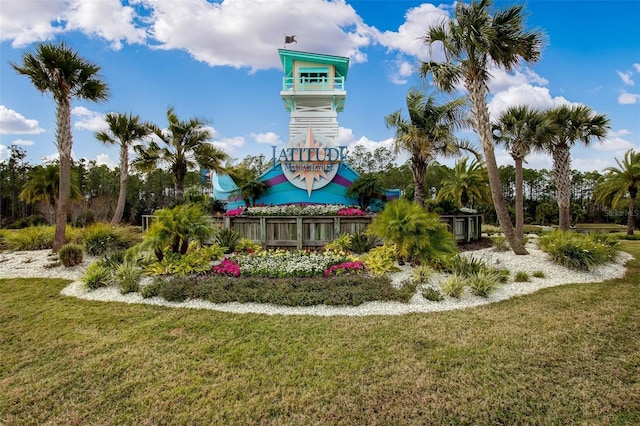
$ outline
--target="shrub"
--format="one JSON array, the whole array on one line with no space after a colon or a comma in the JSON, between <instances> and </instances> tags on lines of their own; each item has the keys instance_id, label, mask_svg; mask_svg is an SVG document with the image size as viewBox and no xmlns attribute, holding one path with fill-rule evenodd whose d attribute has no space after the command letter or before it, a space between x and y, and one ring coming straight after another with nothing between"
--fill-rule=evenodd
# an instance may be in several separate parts
<instances>
[{"instance_id":1,"label":"shrub","mask_svg":"<svg viewBox=\"0 0 640 426\"><path fill-rule=\"evenodd\" d=\"M216 244L204 247L192 246L186 254L182 255L178 253L168 253L163 257L161 261L152 262L144 267L146 274L153 276L171 274L188 275L206 272L210 270L212 261L218 260L224 256L224 250Z\"/></svg>"},{"instance_id":2,"label":"shrub","mask_svg":"<svg viewBox=\"0 0 640 426\"><path fill-rule=\"evenodd\" d=\"M515 274L514 281L517 282L528 282L530 281L530 277L528 273L523 271L519 271Z\"/></svg>"},{"instance_id":3,"label":"shrub","mask_svg":"<svg viewBox=\"0 0 640 426\"><path fill-rule=\"evenodd\" d=\"M447 271L461 276L468 277L481 271L488 269L488 267L485 262L480 259L477 259L472 256L468 257L458 255L450 258L447 263Z\"/></svg>"},{"instance_id":4,"label":"shrub","mask_svg":"<svg viewBox=\"0 0 640 426\"><path fill-rule=\"evenodd\" d=\"M398 199L388 202L383 211L377 214L369 226L370 231L387 243L395 243L397 260L401 263L415 259L421 260L441 257L456 252L457 248L456 242L452 234L447 231L446 225L441 223L437 214L427 212L416 203L403 199Z\"/></svg>"},{"instance_id":5,"label":"shrub","mask_svg":"<svg viewBox=\"0 0 640 426\"><path fill-rule=\"evenodd\" d=\"M504 235L493 235L489 237L493 245L495 250L500 252L507 251L510 249L509 243Z\"/></svg>"},{"instance_id":6,"label":"shrub","mask_svg":"<svg viewBox=\"0 0 640 426\"><path fill-rule=\"evenodd\" d=\"M5 243L8 249L17 251L28 250L39 250L50 249L53 247L53 243L55 232L55 226L34 226L17 230L8 231L5 236Z\"/></svg>"},{"instance_id":7,"label":"shrub","mask_svg":"<svg viewBox=\"0 0 640 426\"><path fill-rule=\"evenodd\" d=\"M361 254L369 251L375 247L378 243L378 239L373 235L359 232L352 235L350 243L347 245L347 249L355 253Z\"/></svg>"},{"instance_id":8,"label":"shrub","mask_svg":"<svg viewBox=\"0 0 640 426\"><path fill-rule=\"evenodd\" d=\"M235 248L237 252L242 253L254 253L263 249L260 243L252 240L248 238L241 238L237 244Z\"/></svg>"},{"instance_id":9,"label":"shrub","mask_svg":"<svg viewBox=\"0 0 640 426\"><path fill-rule=\"evenodd\" d=\"M82 263L83 259L83 249L81 245L75 244L65 244L59 249L58 253L58 257L62 265L66 267L71 267L76 266Z\"/></svg>"},{"instance_id":10,"label":"shrub","mask_svg":"<svg viewBox=\"0 0 640 426\"><path fill-rule=\"evenodd\" d=\"M581 234L565 231L554 231L539 238L538 243L541 249L549 254L554 262L568 268L587 271L593 268L614 260L618 252L618 243L612 239L606 239L597 234Z\"/></svg>"},{"instance_id":11,"label":"shrub","mask_svg":"<svg viewBox=\"0 0 640 426\"><path fill-rule=\"evenodd\" d=\"M431 287L427 287L426 289L422 290L421 295L427 300L434 301L438 302L444 300L444 296L443 295L440 291L436 289Z\"/></svg>"},{"instance_id":12,"label":"shrub","mask_svg":"<svg viewBox=\"0 0 640 426\"><path fill-rule=\"evenodd\" d=\"M419 283L424 283L428 281L433 276L435 272L433 268L426 264L421 264L414 268L412 272L412 279Z\"/></svg>"},{"instance_id":13,"label":"shrub","mask_svg":"<svg viewBox=\"0 0 640 426\"><path fill-rule=\"evenodd\" d=\"M546 276L544 272L540 270L538 270L533 272L532 276L538 278L545 278L545 276Z\"/></svg>"},{"instance_id":14,"label":"shrub","mask_svg":"<svg viewBox=\"0 0 640 426\"><path fill-rule=\"evenodd\" d=\"M289 277L300 277L323 276L325 270L331 266L337 264L350 260L346 254L329 251L319 252L302 251L294 250L290 251L284 250L268 250L252 255L239 255L234 258L240 267L243 276L266 277L276 278Z\"/></svg>"},{"instance_id":15,"label":"shrub","mask_svg":"<svg viewBox=\"0 0 640 426\"><path fill-rule=\"evenodd\" d=\"M127 249L141 240L139 233L131 227L125 226L115 226L108 223L99 222L91 225L85 229L82 237L85 250L89 255L95 256L99 256L112 251Z\"/></svg>"},{"instance_id":16,"label":"shrub","mask_svg":"<svg viewBox=\"0 0 640 426\"><path fill-rule=\"evenodd\" d=\"M490 236L502 233L502 229L500 227L488 224L482 224L481 228L483 233L487 234L487 236Z\"/></svg>"},{"instance_id":17,"label":"shrub","mask_svg":"<svg viewBox=\"0 0 640 426\"><path fill-rule=\"evenodd\" d=\"M462 294L466 285L465 278L457 274L452 274L440 282L440 289L442 293L450 297L455 298L459 298Z\"/></svg>"},{"instance_id":18,"label":"shrub","mask_svg":"<svg viewBox=\"0 0 640 426\"><path fill-rule=\"evenodd\" d=\"M375 275L381 275L391 271L398 270L394 263L396 250L394 245L382 245L371 250L362 256L361 259L365 266L367 271Z\"/></svg>"},{"instance_id":19,"label":"shrub","mask_svg":"<svg viewBox=\"0 0 640 426\"><path fill-rule=\"evenodd\" d=\"M483 297L487 297L497 288L499 283L499 279L497 275L493 272L488 270L482 270L476 273L475 273L469 277L468 282L468 286L470 287L472 294Z\"/></svg>"},{"instance_id":20,"label":"shrub","mask_svg":"<svg viewBox=\"0 0 640 426\"><path fill-rule=\"evenodd\" d=\"M87 288L91 289L95 289L108 286L111 280L111 275L112 269L104 265L99 262L92 262L87 268L81 279Z\"/></svg>"},{"instance_id":21,"label":"shrub","mask_svg":"<svg viewBox=\"0 0 640 426\"><path fill-rule=\"evenodd\" d=\"M224 253L231 253L236 251L236 247L240 241L241 235L237 232L231 229L223 228L218 230L214 237L215 242L220 246L226 248Z\"/></svg>"},{"instance_id":22,"label":"shrub","mask_svg":"<svg viewBox=\"0 0 640 426\"><path fill-rule=\"evenodd\" d=\"M348 250L352 240L352 235L347 233L341 234L335 239L331 242L324 245L324 250L331 251L339 252Z\"/></svg>"},{"instance_id":23,"label":"shrub","mask_svg":"<svg viewBox=\"0 0 640 426\"><path fill-rule=\"evenodd\" d=\"M339 264L333 265L324 271L324 276L328 277L332 275L338 275L352 273L356 274L364 271L364 264L360 261L347 261Z\"/></svg>"},{"instance_id":24,"label":"shrub","mask_svg":"<svg viewBox=\"0 0 640 426\"><path fill-rule=\"evenodd\" d=\"M118 266L113 273L112 278L113 283L119 287L121 294L125 294L139 291L139 282L142 276L142 270L135 264L126 261Z\"/></svg>"}]
</instances>

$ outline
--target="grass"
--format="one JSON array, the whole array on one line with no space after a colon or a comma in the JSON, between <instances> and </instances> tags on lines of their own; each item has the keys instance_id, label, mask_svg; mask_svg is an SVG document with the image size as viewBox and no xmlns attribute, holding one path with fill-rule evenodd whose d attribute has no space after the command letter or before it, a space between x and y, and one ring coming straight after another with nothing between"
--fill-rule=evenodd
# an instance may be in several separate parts
<instances>
[{"instance_id":1,"label":"grass","mask_svg":"<svg viewBox=\"0 0 640 426\"><path fill-rule=\"evenodd\" d=\"M177 309L156 306L93 302L60 296L65 280L0 279L0 424L516 424L636 424L640 423L640 268L640 261L632 260L626 278L600 283L559 286L484 307L439 313L368 317L328 317L239 315L203 310ZM640 242L624 242L622 247L640 259Z\"/></svg>"}]
</instances>

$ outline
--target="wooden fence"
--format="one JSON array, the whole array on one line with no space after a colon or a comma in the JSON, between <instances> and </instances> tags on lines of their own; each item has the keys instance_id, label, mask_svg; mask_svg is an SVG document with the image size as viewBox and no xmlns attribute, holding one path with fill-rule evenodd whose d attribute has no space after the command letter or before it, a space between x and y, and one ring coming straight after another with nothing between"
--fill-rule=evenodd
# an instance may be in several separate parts
<instances>
[{"instance_id":1,"label":"wooden fence","mask_svg":"<svg viewBox=\"0 0 640 426\"><path fill-rule=\"evenodd\" d=\"M261 243L264 248L282 247L295 248L316 248L332 241L340 235L346 233L353 234L364 231L371 222L372 217L310 216L238 216L234 217L211 218L220 227L233 229L244 238L248 238ZM481 235L481 215L466 215L462 216L444 215L440 217L440 221L446 224L449 230L457 240L466 242L479 239ZM147 229L153 219L153 216L143 216L142 230Z\"/></svg>"}]
</instances>

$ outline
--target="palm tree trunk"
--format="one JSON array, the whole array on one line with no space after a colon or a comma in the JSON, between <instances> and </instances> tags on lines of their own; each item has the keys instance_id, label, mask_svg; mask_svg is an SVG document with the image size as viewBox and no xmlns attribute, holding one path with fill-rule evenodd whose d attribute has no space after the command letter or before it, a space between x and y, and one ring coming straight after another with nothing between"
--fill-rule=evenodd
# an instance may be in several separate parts
<instances>
[{"instance_id":1,"label":"palm tree trunk","mask_svg":"<svg viewBox=\"0 0 640 426\"><path fill-rule=\"evenodd\" d=\"M424 207L424 183L426 172L426 166L422 166L419 164L412 164L412 172L414 180L414 200L419 206Z\"/></svg>"},{"instance_id":2,"label":"palm tree trunk","mask_svg":"<svg viewBox=\"0 0 640 426\"><path fill-rule=\"evenodd\" d=\"M556 196L559 209L559 229L564 231L569 230L570 226L571 173L570 170L570 153L569 148L565 145L559 145L552 151L553 163L553 171L556 183Z\"/></svg>"},{"instance_id":3,"label":"palm tree trunk","mask_svg":"<svg viewBox=\"0 0 640 426\"><path fill-rule=\"evenodd\" d=\"M518 156L514 158L515 164L515 228L517 236L524 245L524 204L523 197L524 199L523 190L523 158Z\"/></svg>"},{"instance_id":4,"label":"palm tree trunk","mask_svg":"<svg viewBox=\"0 0 640 426\"><path fill-rule=\"evenodd\" d=\"M125 144L123 144L120 149L120 180L119 193L116 208L111 223L112 225L116 225L120 223L123 215L126 202L126 197L128 174L128 146Z\"/></svg>"},{"instance_id":5,"label":"palm tree trunk","mask_svg":"<svg viewBox=\"0 0 640 426\"><path fill-rule=\"evenodd\" d=\"M628 213L627 226L627 235L633 235L634 231L635 211L635 204L637 192L637 188L630 188L629 191L630 197Z\"/></svg>"},{"instance_id":6,"label":"palm tree trunk","mask_svg":"<svg viewBox=\"0 0 640 426\"><path fill-rule=\"evenodd\" d=\"M522 242L518 237L511 221L504 197L494 150L492 134L490 124L489 112L487 107L485 94L487 90L483 81L477 78L472 78L467 81L467 86L469 89L473 115L476 121L476 128L483 147L492 197L497 216L505 237L509 243L514 253L518 255L524 255L528 254Z\"/></svg>"},{"instance_id":7,"label":"palm tree trunk","mask_svg":"<svg viewBox=\"0 0 640 426\"><path fill-rule=\"evenodd\" d=\"M57 252L64 244L67 219L67 213L70 194L71 160L72 139L71 126L71 116L70 99L63 97L57 100L56 110L57 128L57 133L56 138L60 164L59 183L59 198L57 203L56 222L56 228L53 246L53 252Z\"/></svg>"}]
</instances>

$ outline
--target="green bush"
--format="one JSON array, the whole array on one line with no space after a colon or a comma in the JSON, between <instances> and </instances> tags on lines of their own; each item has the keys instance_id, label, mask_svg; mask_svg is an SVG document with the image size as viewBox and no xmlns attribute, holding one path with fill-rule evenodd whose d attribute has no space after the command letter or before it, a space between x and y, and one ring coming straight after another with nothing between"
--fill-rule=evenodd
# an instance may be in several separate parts
<instances>
[{"instance_id":1,"label":"green bush","mask_svg":"<svg viewBox=\"0 0 640 426\"><path fill-rule=\"evenodd\" d=\"M211 268L212 261L221 259L224 255L224 249L217 244L209 246L191 248L184 256L177 253L167 253L161 261L156 261L144 266L145 274L152 276L175 274L186 276L209 271Z\"/></svg>"},{"instance_id":2,"label":"green bush","mask_svg":"<svg viewBox=\"0 0 640 426\"><path fill-rule=\"evenodd\" d=\"M488 269L488 267L485 262L480 259L474 258L473 256L469 257L457 255L449 258L447 262L447 266L446 271L455 274L465 277L468 277L481 271Z\"/></svg>"},{"instance_id":3,"label":"green bush","mask_svg":"<svg viewBox=\"0 0 640 426\"><path fill-rule=\"evenodd\" d=\"M422 264L413 268L412 273L412 279L419 283L424 283L428 281L433 276L435 272L433 268L432 268L427 264Z\"/></svg>"},{"instance_id":4,"label":"green bush","mask_svg":"<svg viewBox=\"0 0 640 426\"><path fill-rule=\"evenodd\" d=\"M349 251L360 254L366 253L378 245L378 240L375 235L364 233L359 232L352 235L351 240L347 247Z\"/></svg>"},{"instance_id":5,"label":"green bush","mask_svg":"<svg viewBox=\"0 0 640 426\"><path fill-rule=\"evenodd\" d=\"M426 289L423 289L421 293L423 297L427 300L434 301L438 302L444 300L444 296L443 295L440 291L436 289L431 287L427 287Z\"/></svg>"},{"instance_id":6,"label":"green bush","mask_svg":"<svg viewBox=\"0 0 640 426\"><path fill-rule=\"evenodd\" d=\"M362 256L361 259L367 271L375 275L381 275L389 272L399 270L395 265L394 261L396 254L396 250L394 245L385 245L387 244L374 248Z\"/></svg>"},{"instance_id":7,"label":"green bush","mask_svg":"<svg viewBox=\"0 0 640 426\"><path fill-rule=\"evenodd\" d=\"M468 285L472 293L472 294L483 297L487 297L498 287L499 283L499 278L494 272L485 269L478 272L470 276L468 280Z\"/></svg>"},{"instance_id":8,"label":"green bush","mask_svg":"<svg viewBox=\"0 0 640 426\"><path fill-rule=\"evenodd\" d=\"M214 241L220 246L226 248L225 253L232 253L236 251L236 247L239 243L241 239L241 234L231 229L223 228L218 230L214 237Z\"/></svg>"},{"instance_id":9,"label":"green bush","mask_svg":"<svg viewBox=\"0 0 640 426\"><path fill-rule=\"evenodd\" d=\"M132 246L141 240L139 233L134 228L126 226L115 226L108 223L99 222L90 225L84 230L82 238L85 250L90 256L99 256L114 251L126 249Z\"/></svg>"},{"instance_id":10,"label":"green bush","mask_svg":"<svg viewBox=\"0 0 640 426\"><path fill-rule=\"evenodd\" d=\"M333 251L337 252L348 251L352 239L352 235L348 233L344 233L339 235L336 239L324 245L324 250L329 251Z\"/></svg>"},{"instance_id":11,"label":"green bush","mask_svg":"<svg viewBox=\"0 0 640 426\"><path fill-rule=\"evenodd\" d=\"M530 281L530 277L528 273L523 271L519 271L515 274L514 281L515 282L528 282Z\"/></svg>"},{"instance_id":12,"label":"green bush","mask_svg":"<svg viewBox=\"0 0 640 426\"><path fill-rule=\"evenodd\" d=\"M510 250L510 247L508 242L505 236L503 235L493 235L489 237L493 245L495 250L501 252Z\"/></svg>"},{"instance_id":13,"label":"green bush","mask_svg":"<svg viewBox=\"0 0 640 426\"><path fill-rule=\"evenodd\" d=\"M96 289L101 287L105 287L109 285L111 281L112 269L104 265L99 262L92 262L87 268L81 279L87 288L92 289Z\"/></svg>"},{"instance_id":14,"label":"green bush","mask_svg":"<svg viewBox=\"0 0 640 426\"><path fill-rule=\"evenodd\" d=\"M566 231L554 231L540 237L538 241L540 249L549 254L554 262L567 268L587 271L606 263L614 260L619 251L618 242L613 239L597 234L582 234Z\"/></svg>"},{"instance_id":15,"label":"green bush","mask_svg":"<svg viewBox=\"0 0 640 426\"><path fill-rule=\"evenodd\" d=\"M502 229L500 227L488 224L483 223L481 226L482 233L484 233L488 235L486 236L491 236L493 235L502 233Z\"/></svg>"},{"instance_id":16,"label":"green bush","mask_svg":"<svg viewBox=\"0 0 640 426\"><path fill-rule=\"evenodd\" d=\"M71 267L76 266L82 263L83 259L83 249L81 245L75 244L65 244L59 249L58 253L58 257L62 265L66 267Z\"/></svg>"},{"instance_id":17,"label":"green bush","mask_svg":"<svg viewBox=\"0 0 640 426\"><path fill-rule=\"evenodd\" d=\"M142 277L142 270L135 264L126 261L117 267L113 273L112 278L113 283L119 287L121 294L125 294L139 291L139 282Z\"/></svg>"},{"instance_id":18,"label":"green bush","mask_svg":"<svg viewBox=\"0 0 640 426\"><path fill-rule=\"evenodd\" d=\"M8 249L17 251L30 250L39 250L50 249L53 247L53 243L55 232L55 226L35 226L16 230L7 231L5 238L5 243Z\"/></svg>"},{"instance_id":19,"label":"green bush","mask_svg":"<svg viewBox=\"0 0 640 426\"><path fill-rule=\"evenodd\" d=\"M545 276L546 276L544 272L540 270L538 270L533 272L532 276L538 278L545 278Z\"/></svg>"},{"instance_id":20,"label":"green bush","mask_svg":"<svg viewBox=\"0 0 640 426\"><path fill-rule=\"evenodd\" d=\"M446 278L440 282L440 289L442 293L450 297L455 298L459 298L463 294L466 283L465 277L459 275L454 273Z\"/></svg>"},{"instance_id":21,"label":"green bush","mask_svg":"<svg viewBox=\"0 0 640 426\"><path fill-rule=\"evenodd\" d=\"M255 255L239 255L234 258L241 270L243 276L280 278L287 277L300 277L323 276L325 270L332 266L350 260L346 255L330 251L318 252L313 252L293 250L279 250L274 250L262 251Z\"/></svg>"},{"instance_id":22,"label":"green bush","mask_svg":"<svg viewBox=\"0 0 640 426\"><path fill-rule=\"evenodd\" d=\"M249 253L256 252L262 250L262 247L260 243L252 240L248 238L241 238L238 242L235 248L237 252L242 253Z\"/></svg>"},{"instance_id":23,"label":"green bush","mask_svg":"<svg viewBox=\"0 0 640 426\"><path fill-rule=\"evenodd\" d=\"M416 285L408 283L399 289L393 288L389 277L383 276L369 277L365 279L358 275L345 274L328 277L286 278L243 277L233 278L218 276L199 276L190 278L174 276L157 279L144 294L155 295L173 301L182 301L193 298L205 300L215 303L266 303L287 306L311 306L316 305L355 306L372 301L396 301L407 303L415 292Z\"/></svg>"}]
</instances>

